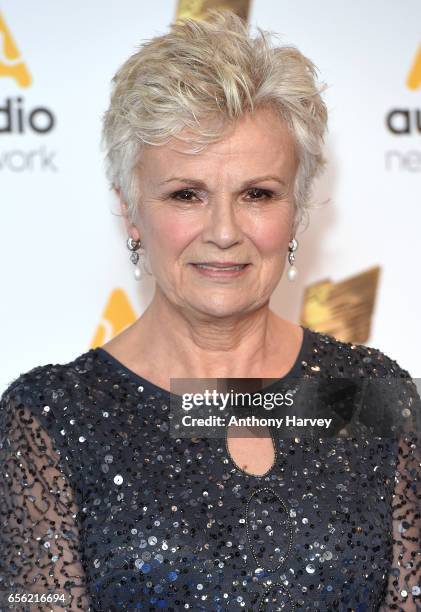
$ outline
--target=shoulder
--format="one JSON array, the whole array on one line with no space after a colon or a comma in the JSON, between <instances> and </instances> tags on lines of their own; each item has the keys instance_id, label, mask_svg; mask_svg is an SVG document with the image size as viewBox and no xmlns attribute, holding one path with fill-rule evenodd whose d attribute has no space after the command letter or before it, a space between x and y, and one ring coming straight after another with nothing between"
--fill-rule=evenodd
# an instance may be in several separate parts
<instances>
[{"instance_id":1,"label":"shoulder","mask_svg":"<svg viewBox=\"0 0 421 612\"><path fill-rule=\"evenodd\" d=\"M67 363L51 363L40 365L20 374L3 392L0 398L0 464L14 456L18 451L27 465L47 457L56 462L60 462L60 472L65 473L75 487L84 486L79 479L83 473L87 473L87 464L83 461L88 460L91 455L89 449L85 454L80 452L80 441L87 439L88 424L85 409L91 407L87 400L89 386L83 383L89 369L89 352L80 355Z\"/></svg>"},{"instance_id":2,"label":"shoulder","mask_svg":"<svg viewBox=\"0 0 421 612\"><path fill-rule=\"evenodd\" d=\"M313 347L317 352L321 372L325 373L337 380L341 378L352 379L357 378L362 381L363 397L362 405L372 414L377 414L383 423L392 424L397 431L402 430L417 432L418 437L421 431L421 401L419 392L415 381L407 370L403 367L391 356L387 354L377 347L342 341L330 335L313 331Z\"/></svg>"},{"instance_id":3,"label":"shoulder","mask_svg":"<svg viewBox=\"0 0 421 612\"><path fill-rule=\"evenodd\" d=\"M332 335L312 330L313 340L313 346L317 346L317 351L320 355L320 359L329 364L334 376L345 376L382 377L391 376L401 378L410 378L409 372L405 369L391 356L374 346L343 341L336 338Z\"/></svg>"},{"instance_id":4,"label":"shoulder","mask_svg":"<svg viewBox=\"0 0 421 612\"><path fill-rule=\"evenodd\" d=\"M37 366L21 374L13 380L3 392L1 396L1 401L6 402L13 400L30 405L39 403L43 401L56 401L67 394L71 394L72 390L83 381L83 375L86 371L85 367L89 360L91 350L78 356L67 363L50 363Z\"/></svg>"},{"instance_id":5,"label":"shoulder","mask_svg":"<svg viewBox=\"0 0 421 612\"><path fill-rule=\"evenodd\" d=\"M92 350L79 355L67 363L51 363L40 365L22 373L12 381L0 396L0 430L7 431L11 420L20 418L17 412L24 410L24 414L36 418L43 427L50 432L60 432L64 421L71 415L80 414L80 406L87 402L80 402L88 392L89 386L84 382L90 367Z\"/></svg>"}]
</instances>

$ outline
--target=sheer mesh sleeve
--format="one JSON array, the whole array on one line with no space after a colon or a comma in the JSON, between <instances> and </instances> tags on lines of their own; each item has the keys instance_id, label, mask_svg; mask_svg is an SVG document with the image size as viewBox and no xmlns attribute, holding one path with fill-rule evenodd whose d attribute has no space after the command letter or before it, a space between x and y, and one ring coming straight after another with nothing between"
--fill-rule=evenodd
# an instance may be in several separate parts
<instances>
[{"instance_id":1,"label":"sheer mesh sleeve","mask_svg":"<svg viewBox=\"0 0 421 612\"><path fill-rule=\"evenodd\" d=\"M9 609L7 602L10 594L18 592L32 595L32 602L10 609L41 610L91 610L89 602L79 550L79 535L75 497L65 472L60 464L60 457L53 448L52 439L28 407L11 399L6 400L4 393L0 403L0 512L1 520L0 543L0 595L4 609ZM49 594L65 594L65 600L51 603L39 603L40 599L35 600L35 595Z\"/></svg>"},{"instance_id":2,"label":"sheer mesh sleeve","mask_svg":"<svg viewBox=\"0 0 421 612\"><path fill-rule=\"evenodd\" d=\"M378 612L394 610L406 612L421 612L421 606L421 425L421 401L414 382L404 370L407 377L399 382L399 391L396 403L397 414L398 454L396 465L394 492L392 499L393 537L393 553L392 564L388 575L385 595Z\"/></svg>"}]
</instances>

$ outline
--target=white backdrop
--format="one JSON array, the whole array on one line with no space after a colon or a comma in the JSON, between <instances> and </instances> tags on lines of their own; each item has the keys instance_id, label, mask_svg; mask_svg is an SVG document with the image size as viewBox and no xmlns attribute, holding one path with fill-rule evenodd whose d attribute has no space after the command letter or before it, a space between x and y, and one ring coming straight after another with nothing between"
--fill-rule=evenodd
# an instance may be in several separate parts
<instances>
[{"instance_id":1,"label":"white backdrop","mask_svg":"<svg viewBox=\"0 0 421 612\"><path fill-rule=\"evenodd\" d=\"M1 273L2 277L0 389L27 369L46 363L65 363L90 348L112 291L121 287L138 317L152 297L153 283L133 280L124 225L105 178L99 144L102 114L108 106L111 78L121 64L143 40L166 31L178 8L173 0L148 3L132 0L59 3L45 0L41 4L18 0L2 2L2 15L33 81L29 87L21 87L11 76L0 75L0 109L10 100L14 122L12 133L7 132L7 113L0 111ZM314 200L331 199L329 204L314 212L309 229L298 236L297 266L300 274L295 285L282 278L271 304L278 313L298 322L304 287L327 277L336 282L379 264L382 269L369 345L382 349L415 377L421 377L419 311L418 263L420 259L421 195L421 85L411 90L405 81L421 47L421 2L408 0L404 4L383 0L315 3L311 0L254 0L249 22L283 34L283 43L295 45L315 62L329 87L324 95L330 115L326 153L330 163L325 175L316 185ZM386 116L394 109L410 110L412 128L409 134L393 134L386 124ZM54 128L43 134L34 132L28 124L29 113L42 106L55 118ZM37 128L45 127L45 111L33 115ZM17 63L7 60L3 37L0 47L0 63Z\"/></svg>"}]
</instances>

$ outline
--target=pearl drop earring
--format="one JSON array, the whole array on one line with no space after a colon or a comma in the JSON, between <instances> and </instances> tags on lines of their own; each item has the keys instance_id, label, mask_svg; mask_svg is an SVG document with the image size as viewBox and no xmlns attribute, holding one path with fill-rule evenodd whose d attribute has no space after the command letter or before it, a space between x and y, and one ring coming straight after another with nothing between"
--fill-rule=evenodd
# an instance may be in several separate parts
<instances>
[{"instance_id":1,"label":"pearl drop earring","mask_svg":"<svg viewBox=\"0 0 421 612\"><path fill-rule=\"evenodd\" d=\"M298 273L297 269L294 265L295 259L295 252L298 247L298 241L294 238L289 242L288 253L288 259L290 266L287 272L287 276L290 281L294 281Z\"/></svg>"},{"instance_id":2,"label":"pearl drop earring","mask_svg":"<svg viewBox=\"0 0 421 612\"><path fill-rule=\"evenodd\" d=\"M140 281L142 277L142 273L141 269L138 264L140 256L136 251L142 248L141 241L133 239L130 236L127 240L127 248L131 251L130 258L131 262L135 265L134 272L134 276L137 281Z\"/></svg>"}]
</instances>

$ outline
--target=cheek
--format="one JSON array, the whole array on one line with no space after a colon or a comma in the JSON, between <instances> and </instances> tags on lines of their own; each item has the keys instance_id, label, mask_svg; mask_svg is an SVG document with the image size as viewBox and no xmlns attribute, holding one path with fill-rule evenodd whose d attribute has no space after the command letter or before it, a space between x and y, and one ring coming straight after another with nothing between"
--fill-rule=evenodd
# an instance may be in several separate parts
<instances>
[{"instance_id":1,"label":"cheek","mask_svg":"<svg viewBox=\"0 0 421 612\"><path fill-rule=\"evenodd\" d=\"M253 233L253 241L261 254L269 256L282 253L287 250L290 236L290 225L284 221L272 221L269 223L262 223L255 226Z\"/></svg>"},{"instance_id":2,"label":"cheek","mask_svg":"<svg viewBox=\"0 0 421 612\"><path fill-rule=\"evenodd\" d=\"M155 251L155 257L162 258L164 254L177 256L186 248L196 235L198 230L192 220L177 217L176 215L166 214L168 215L162 215L152 223L148 233L151 239L150 241L151 249Z\"/></svg>"}]
</instances>

